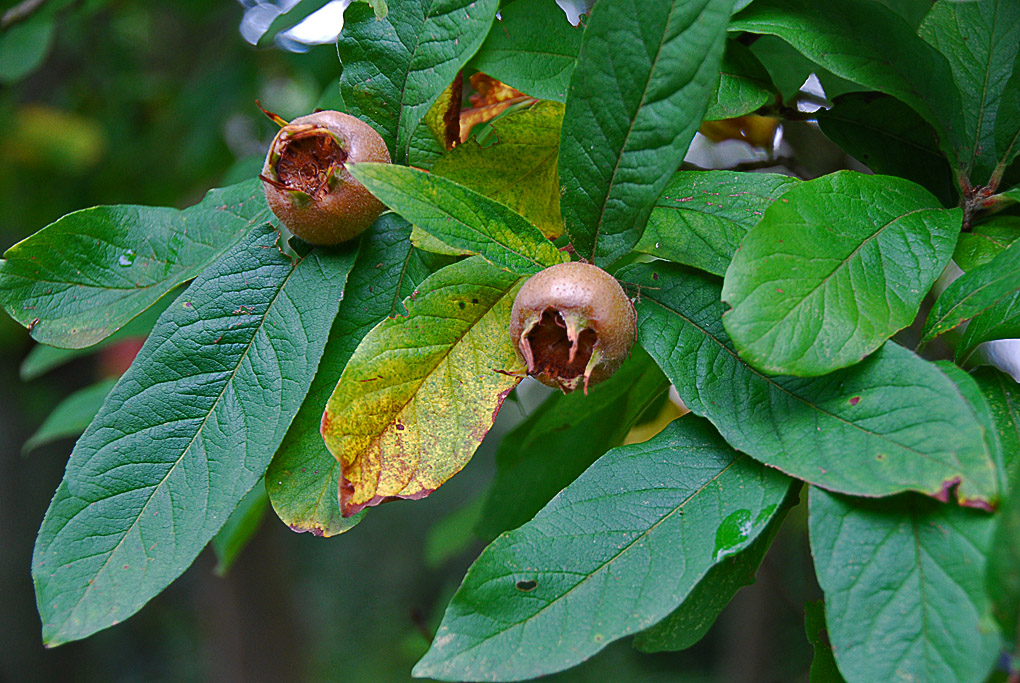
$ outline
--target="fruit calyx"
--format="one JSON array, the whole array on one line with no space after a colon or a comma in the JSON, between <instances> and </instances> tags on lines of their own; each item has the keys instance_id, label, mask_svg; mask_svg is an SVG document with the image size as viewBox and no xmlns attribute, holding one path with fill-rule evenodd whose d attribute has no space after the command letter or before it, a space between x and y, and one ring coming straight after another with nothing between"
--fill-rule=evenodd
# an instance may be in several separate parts
<instances>
[{"instance_id":1,"label":"fruit calyx","mask_svg":"<svg viewBox=\"0 0 1020 683\"><path fill-rule=\"evenodd\" d=\"M315 199L321 199L337 185L340 171L349 157L340 140L326 128L313 124L286 124L278 134L278 143L274 148L267 175L259 175L262 180L282 190L301 192Z\"/></svg>"},{"instance_id":2,"label":"fruit calyx","mask_svg":"<svg viewBox=\"0 0 1020 683\"><path fill-rule=\"evenodd\" d=\"M542 383L569 393L582 386L587 394L588 387L610 377L626 358L636 337L636 315L633 306L615 278L595 266L578 262L570 262L545 269L528 280L518 293L511 316L510 331L514 344L527 367L527 373Z\"/></svg>"}]
</instances>

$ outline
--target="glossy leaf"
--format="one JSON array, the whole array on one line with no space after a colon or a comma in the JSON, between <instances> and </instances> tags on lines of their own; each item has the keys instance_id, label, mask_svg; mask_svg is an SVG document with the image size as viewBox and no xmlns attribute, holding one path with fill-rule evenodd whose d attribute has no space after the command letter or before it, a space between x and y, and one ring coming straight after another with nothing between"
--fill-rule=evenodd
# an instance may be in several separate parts
<instances>
[{"instance_id":1,"label":"glossy leaf","mask_svg":"<svg viewBox=\"0 0 1020 683\"><path fill-rule=\"evenodd\" d=\"M520 215L502 204L450 180L407 167L390 164L362 164L347 165L353 176L390 208L418 227L452 247L479 254L492 264L513 272L530 274L567 260L568 256L556 248L539 230Z\"/></svg>"},{"instance_id":2,"label":"glossy leaf","mask_svg":"<svg viewBox=\"0 0 1020 683\"><path fill-rule=\"evenodd\" d=\"M345 24L336 44L343 67L341 93L350 113L373 125L386 142L394 162L401 163L407 161L412 135L432 104L483 42L498 8L498 0L404 0L392 4L386 17L379 20L370 8L360 3L352 4L345 12Z\"/></svg>"},{"instance_id":3,"label":"glossy leaf","mask_svg":"<svg viewBox=\"0 0 1020 683\"><path fill-rule=\"evenodd\" d=\"M694 645L702 639L722 611L740 589L755 582L755 575L784 519L789 508L797 497L791 493L800 487L791 482L790 493L781 505L767 515L766 527L750 545L738 553L725 557L705 574L681 605L662 621L635 636L634 645L640 651L649 653L684 650Z\"/></svg>"},{"instance_id":4,"label":"glossy leaf","mask_svg":"<svg viewBox=\"0 0 1020 683\"><path fill-rule=\"evenodd\" d=\"M342 513L347 516L391 498L419 499L429 494L465 466L491 425L502 402L519 381L524 368L506 332L513 300L522 280L475 257L446 267L429 277L404 303L409 315L385 320L368 333L348 363L328 403L321 425L326 445L341 464L340 496Z\"/></svg>"},{"instance_id":5,"label":"glossy leaf","mask_svg":"<svg viewBox=\"0 0 1020 683\"><path fill-rule=\"evenodd\" d=\"M578 254L600 266L610 265L637 244L657 197L679 165L703 118L717 75L725 41L725 30L732 3L727 0L701 0L695 3L674 0L646 4L632 0L601 0L593 9L582 40L578 63L572 74L563 123L559 156L559 174L562 191L561 206L567 232Z\"/></svg>"},{"instance_id":6,"label":"glossy leaf","mask_svg":"<svg viewBox=\"0 0 1020 683\"><path fill-rule=\"evenodd\" d=\"M615 640L657 623L685 600L710 569L726 557L749 546L763 532L788 491L790 480L727 447L707 422L690 416L678 419L648 442L617 448L606 454L536 515L531 522L496 539L474 563L448 607L429 652L416 666L412 675L447 680L518 680L555 672L581 662Z\"/></svg>"},{"instance_id":7,"label":"glossy leaf","mask_svg":"<svg viewBox=\"0 0 1020 683\"><path fill-rule=\"evenodd\" d=\"M777 174L731 172L727 171L681 171L673 177L656 202L643 235L635 250L720 275L724 274L741 241L748 231L758 223L767 208L780 196L799 182L796 178Z\"/></svg>"},{"instance_id":8,"label":"glossy leaf","mask_svg":"<svg viewBox=\"0 0 1020 683\"><path fill-rule=\"evenodd\" d=\"M90 635L129 617L185 570L227 519L240 500L263 475L314 375L353 255L353 250L314 251L295 263L278 251L276 230L266 224L253 230L238 247L222 257L197 279L162 316L130 369L124 374L73 451L65 475L43 520L33 556L33 574L45 642L51 646Z\"/></svg>"},{"instance_id":9,"label":"glossy leaf","mask_svg":"<svg viewBox=\"0 0 1020 683\"><path fill-rule=\"evenodd\" d=\"M347 280L338 314L334 322L314 379L302 404L266 473L266 488L275 512L292 530L327 537L343 533L360 521L361 516L343 518L340 511L337 486L340 474L340 465L325 446L320 431L323 410L347 363L364 336L382 319L406 314L401 302L430 273L433 266L432 259L413 248L409 240L411 225L393 213L384 213L363 236L356 260Z\"/></svg>"},{"instance_id":10,"label":"glossy leaf","mask_svg":"<svg viewBox=\"0 0 1020 683\"><path fill-rule=\"evenodd\" d=\"M632 352L632 357L608 380L592 387L586 396L583 392L553 393L525 420L501 440L496 459L496 477L485 500L484 509L477 528L478 534L489 540L530 520L551 498L577 478L582 472L612 447L620 445L630 429L644 412L668 388L668 382L648 354L638 346Z\"/></svg>"},{"instance_id":11,"label":"glossy leaf","mask_svg":"<svg viewBox=\"0 0 1020 683\"><path fill-rule=\"evenodd\" d=\"M909 181L889 176L870 176L844 171L796 185L775 202L745 238L726 272L722 298L733 307L724 317L726 330L742 357L764 372L803 376L821 375L857 362L914 320L923 298L950 259L961 227L961 211L944 209L930 193Z\"/></svg>"},{"instance_id":12,"label":"glossy leaf","mask_svg":"<svg viewBox=\"0 0 1020 683\"><path fill-rule=\"evenodd\" d=\"M947 156L954 159L959 156L957 149L965 140L961 101L958 91L945 85L954 81L952 71L945 57L919 37L906 21L879 3L868 0L843 0L837 3L815 3L810 0L757 0L731 20L730 30L774 35L783 39L809 58L838 76L893 96L910 106L935 127Z\"/></svg>"},{"instance_id":13,"label":"glossy leaf","mask_svg":"<svg viewBox=\"0 0 1020 683\"><path fill-rule=\"evenodd\" d=\"M563 233L563 223L560 211L560 191L557 172L557 160L563 106L554 102L540 102L532 107L507 114L492 123L496 143L483 147L474 138L454 148L435 163L431 171L506 205L523 216L552 240Z\"/></svg>"},{"instance_id":14,"label":"glossy leaf","mask_svg":"<svg viewBox=\"0 0 1020 683\"><path fill-rule=\"evenodd\" d=\"M926 342L987 310L999 302L1020 292L1020 242L1016 242L985 264L977 267L959 277L940 295L933 306L925 323L921 342Z\"/></svg>"},{"instance_id":15,"label":"glossy leaf","mask_svg":"<svg viewBox=\"0 0 1020 683\"><path fill-rule=\"evenodd\" d=\"M843 683L844 679L839 672L832 650L825 621L824 605L823 601L807 602L805 606L805 630L809 641L815 650L809 673L809 683Z\"/></svg>"},{"instance_id":16,"label":"glossy leaf","mask_svg":"<svg viewBox=\"0 0 1020 683\"><path fill-rule=\"evenodd\" d=\"M1002 339L1013 339L1020 338L1020 290L1005 297L974 318L970 320L956 351L956 360L960 362L968 360L977 347L984 342Z\"/></svg>"},{"instance_id":17,"label":"glossy leaf","mask_svg":"<svg viewBox=\"0 0 1020 683\"><path fill-rule=\"evenodd\" d=\"M570 76L574 68L580 47L583 28L572 26L563 11L555 3L544 0L516 0L500 10L500 15L480 48L471 61L471 66L527 94L540 99L565 102Z\"/></svg>"},{"instance_id":18,"label":"glossy leaf","mask_svg":"<svg viewBox=\"0 0 1020 683\"><path fill-rule=\"evenodd\" d=\"M748 48L735 40L728 40L720 70L720 76L704 116L705 120L718 120L738 117L752 113L770 102L774 102L780 95L772 82L768 72Z\"/></svg>"},{"instance_id":19,"label":"glossy leaf","mask_svg":"<svg viewBox=\"0 0 1020 683\"><path fill-rule=\"evenodd\" d=\"M27 453L40 446L62 439L81 435L98 412L104 400L116 382L116 378L110 378L72 393L57 405L39 428L22 446L22 452Z\"/></svg>"},{"instance_id":20,"label":"glossy leaf","mask_svg":"<svg viewBox=\"0 0 1020 683\"><path fill-rule=\"evenodd\" d=\"M973 375L979 386L989 407L1001 445L1002 458L1001 469L1006 476L1020 469L1020 385L1009 376L996 369L990 368L982 368Z\"/></svg>"},{"instance_id":21,"label":"glossy leaf","mask_svg":"<svg viewBox=\"0 0 1020 683\"><path fill-rule=\"evenodd\" d=\"M960 166L974 184L982 184L988 180L997 162L995 127L1005 88L1020 50L1020 5L1012 0L979 0L975 2L955 2L943 0L935 3L919 29L919 34L947 58L963 103L963 118L965 127L960 138Z\"/></svg>"},{"instance_id":22,"label":"glossy leaf","mask_svg":"<svg viewBox=\"0 0 1020 683\"><path fill-rule=\"evenodd\" d=\"M875 92L853 92L836 97L833 108L817 112L818 124L826 135L848 153L877 173L902 177L922 185L938 198L944 207L957 204L954 174L940 149L934 129L914 111L895 98Z\"/></svg>"},{"instance_id":23,"label":"glossy leaf","mask_svg":"<svg viewBox=\"0 0 1020 683\"><path fill-rule=\"evenodd\" d=\"M1020 217L1010 216L997 216L973 227L971 231L961 233L952 258L965 273L990 261L1020 238Z\"/></svg>"},{"instance_id":24,"label":"glossy leaf","mask_svg":"<svg viewBox=\"0 0 1020 683\"><path fill-rule=\"evenodd\" d=\"M859 365L818 378L769 377L740 359L723 329L719 286L714 278L662 262L622 269L617 277L642 287L638 304L639 340L675 385L683 402L695 413L709 418L733 447L791 475L835 491L876 497L913 489L945 500L953 490L964 504L987 507L996 499L997 479L994 464L984 442L982 429L957 388L938 368L896 344L888 343Z\"/></svg>"},{"instance_id":25,"label":"glossy leaf","mask_svg":"<svg viewBox=\"0 0 1020 683\"><path fill-rule=\"evenodd\" d=\"M254 225L267 221L270 215L258 180L210 191L200 203L185 210L120 205L96 207L71 213L7 250L0 264L0 304L10 316L29 329L35 341L68 348L83 348L101 341L153 304L179 284L194 277L238 241Z\"/></svg>"},{"instance_id":26,"label":"glossy leaf","mask_svg":"<svg viewBox=\"0 0 1020 683\"><path fill-rule=\"evenodd\" d=\"M841 672L849 683L884 680L984 681L995 663L1000 638L990 615L990 600L984 590L984 576L994 525L992 516L910 496L874 501L837 496L813 487L810 493L810 539L818 581L824 593L829 636Z\"/></svg>"},{"instance_id":27,"label":"glossy leaf","mask_svg":"<svg viewBox=\"0 0 1020 683\"><path fill-rule=\"evenodd\" d=\"M92 346L81 349L67 349L40 344L36 344L25 358L19 369L20 378L25 381L37 378L77 358L92 354L129 339L143 338L149 334L156 321L166 308L170 306L183 288L178 288L162 298L110 336Z\"/></svg>"},{"instance_id":28,"label":"glossy leaf","mask_svg":"<svg viewBox=\"0 0 1020 683\"><path fill-rule=\"evenodd\" d=\"M225 576L241 553L257 532L264 518L269 503L265 487L259 481L243 498L211 542L218 560L215 571L218 576Z\"/></svg>"}]
</instances>

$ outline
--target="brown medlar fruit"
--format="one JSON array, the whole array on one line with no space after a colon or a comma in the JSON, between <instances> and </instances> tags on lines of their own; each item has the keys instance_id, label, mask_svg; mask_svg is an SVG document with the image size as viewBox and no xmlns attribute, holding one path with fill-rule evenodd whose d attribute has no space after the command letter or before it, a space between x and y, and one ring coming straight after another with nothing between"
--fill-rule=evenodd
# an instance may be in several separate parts
<instances>
[{"instance_id":1,"label":"brown medlar fruit","mask_svg":"<svg viewBox=\"0 0 1020 683\"><path fill-rule=\"evenodd\" d=\"M370 226L385 208L365 187L356 181L344 165L348 162L391 162L384 140L370 125L350 115L335 111L320 111L294 119L289 123L268 112L269 116L282 125L268 152L261 175L269 207L285 227L298 237L313 245L333 245L352 239Z\"/></svg>"},{"instance_id":2,"label":"brown medlar fruit","mask_svg":"<svg viewBox=\"0 0 1020 683\"><path fill-rule=\"evenodd\" d=\"M615 372L628 355L636 336L636 312L631 302L615 278L596 266L578 262L567 262L543 270L526 281L517 294L512 311L509 329L514 344L527 366L527 372L544 384L569 393L582 384L586 393L589 386L605 380Z\"/></svg>"}]
</instances>

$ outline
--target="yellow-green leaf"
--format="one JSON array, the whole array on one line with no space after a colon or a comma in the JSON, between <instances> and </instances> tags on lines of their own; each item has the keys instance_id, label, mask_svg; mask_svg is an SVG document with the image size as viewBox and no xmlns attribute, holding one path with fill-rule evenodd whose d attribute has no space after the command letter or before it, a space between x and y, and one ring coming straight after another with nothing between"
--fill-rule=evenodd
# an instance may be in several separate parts
<instances>
[{"instance_id":1,"label":"yellow-green leaf","mask_svg":"<svg viewBox=\"0 0 1020 683\"><path fill-rule=\"evenodd\" d=\"M544 101L529 108L508 114L492 124L497 143L484 147L473 139L453 149L436 162L432 170L436 174L450 179L508 206L528 219L548 237L554 239L563 234L563 222L560 211L560 191L557 170L560 130L564 108L561 103Z\"/></svg>"},{"instance_id":2,"label":"yellow-green leaf","mask_svg":"<svg viewBox=\"0 0 1020 683\"><path fill-rule=\"evenodd\" d=\"M346 367L326 407L321 429L327 446L341 464L340 493L341 508L345 517L391 498L424 498L464 467L491 426L502 401L516 385L524 370L506 330L514 298L523 279L474 257L441 269L422 283L418 290L403 302L409 314L381 321L363 340Z\"/></svg>"}]
</instances>

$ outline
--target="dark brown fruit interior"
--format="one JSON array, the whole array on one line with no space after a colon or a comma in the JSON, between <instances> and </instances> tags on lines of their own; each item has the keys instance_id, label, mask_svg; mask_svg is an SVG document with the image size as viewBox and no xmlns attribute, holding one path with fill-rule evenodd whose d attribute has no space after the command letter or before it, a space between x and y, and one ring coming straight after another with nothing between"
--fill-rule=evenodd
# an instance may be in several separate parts
<instances>
[{"instance_id":1,"label":"dark brown fruit interior","mask_svg":"<svg viewBox=\"0 0 1020 683\"><path fill-rule=\"evenodd\" d=\"M526 342L530 348L529 374L539 374L544 373L551 378L563 380L570 380L583 375L598 338L593 329L585 328L579 334L572 362L570 358L571 343L567 335L566 325L560 313L550 307L543 312L541 320L526 336Z\"/></svg>"},{"instance_id":2,"label":"dark brown fruit interior","mask_svg":"<svg viewBox=\"0 0 1020 683\"><path fill-rule=\"evenodd\" d=\"M276 169L279 179L287 188L300 190L316 198L320 198L329 192L328 182L330 173L345 163L347 155L331 135L320 129L294 135L281 145L280 156Z\"/></svg>"}]
</instances>

